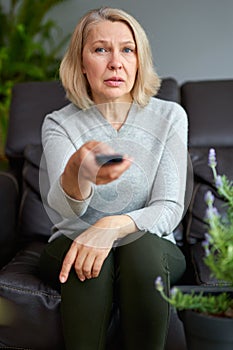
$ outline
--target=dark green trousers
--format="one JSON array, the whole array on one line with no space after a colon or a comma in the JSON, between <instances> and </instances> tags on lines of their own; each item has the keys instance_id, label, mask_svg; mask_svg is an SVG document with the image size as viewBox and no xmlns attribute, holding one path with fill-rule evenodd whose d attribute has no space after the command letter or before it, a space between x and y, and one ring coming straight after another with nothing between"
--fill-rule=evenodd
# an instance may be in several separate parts
<instances>
[{"instance_id":1,"label":"dark green trousers","mask_svg":"<svg viewBox=\"0 0 233 350\"><path fill-rule=\"evenodd\" d=\"M174 244L153 234L145 233L143 236L132 242L112 249L104 263L99 277L81 282L77 277L75 270L71 270L68 281L60 286L58 277L63 259L72 242L68 237L62 236L48 244L41 257L41 273L43 278L55 287L61 289L61 310L66 350L104 350L106 345L106 334L109 323L113 300L116 298L119 305L124 346L124 350L160 350L164 348L169 321L169 306L155 289L154 282L157 276L161 276L164 282L166 291L179 280L185 269L185 259L179 248Z\"/></svg>"}]
</instances>

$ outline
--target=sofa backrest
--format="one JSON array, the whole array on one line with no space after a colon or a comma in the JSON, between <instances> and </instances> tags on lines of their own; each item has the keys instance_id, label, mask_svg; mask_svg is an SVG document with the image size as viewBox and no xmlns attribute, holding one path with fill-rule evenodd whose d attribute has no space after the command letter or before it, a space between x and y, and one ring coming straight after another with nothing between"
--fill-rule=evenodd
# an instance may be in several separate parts
<instances>
[{"instance_id":1,"label":"sofa backrest","mask_svg":"<svg viewBox=\"0 0 233 350\"><path fill-rule=\"evenodd\" d=\"M208 165L208 155L210 147L216 150L218 164L217 167L219 174L225 174L233 181L233 80L212 80L204 81L187 82L181 86L181 103L187 113L189 120L189 151L192 162L194 177L194 182L193 197L186 216L187 227L186 232L189 243L195 243L202 240L207 229L204 218L205 217L206 205L204 199L205 194L208 190L212 191L216 198L215 204L220 212L225 210L222 199L219 196L214 185L212 172Z\"/></svg>"},{"instance_id":2,"label":"sofa backrest","mask_svg":"<svg viewBox=\"0 0 233 350\"><path fill-rule=\"evenodd\" d=\"M197 147L233 147L233 80L210 80L206 81L187 82L181 86L181 103L188 115L189 119L189 144L190 148Z\"/></svg>"},{"instance_id":3,"label":"sofa backrest","mask_svg":"<svg viewBox=\"0 0 233 350\"><path fill-rule=\"evenodd\" d=\"M68 104L68 102L65 97L64 89L58 81L51 81L49 82L29 82L16 84L13 88L8 131L8 135L6 145L5 152L13 167L16 172L20 170L24 157L23 155L25 147L29 144L41 144L41 128L45 115L54 110L59 109Z\"/></svg>"},{"instance_id":4,"label":"sofa backrest","mask_svg":"<svg viewBox=\"0 0 233 350\"><path fill-rule=\"evenodd\" d=\"M50 82L37 82L21 83L14 86L10 112L9 129L6 147L6 154L10 161L10 165L17 177L19 182L23 179L22 196L19 214L19 224L20 240L26 242L37 239L48 239L51 233L52 222L50 218L54 213L48 215L48 210L45 197L42 204L39 182L39 170L42 152L41 139L41 127L45 116L52 111L57 110L69 103L65 96L65 92L61 85L57 80ZM164 99L179 102L179 88L176 80L169 78L165 78L162 82L158 97Z\"/></svg>"}]
</instances>

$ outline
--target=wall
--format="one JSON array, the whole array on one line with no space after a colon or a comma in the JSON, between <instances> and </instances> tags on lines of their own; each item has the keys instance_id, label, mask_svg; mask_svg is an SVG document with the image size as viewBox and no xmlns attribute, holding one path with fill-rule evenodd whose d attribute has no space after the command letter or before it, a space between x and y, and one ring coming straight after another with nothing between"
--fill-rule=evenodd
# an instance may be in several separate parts
<instances>
[{"instance_id":1,"label":"wall","mask_svg":"<svg viewBox=\"0 0 233 350\"><path fill-rule=\"evenodd\" d=\"M151 43L155 65L160 76L174 76L180 83L188 80L209 79L218 79L233 78L233 0L136 0L114 0L110 1L98 0L93 1L89 0L67 0L67 2L60 5L51 13L52 17L63 27L64 33L72 32L80 16L90 9L102 6L109 6L122 8L134 15L142 25L146 31Z\"/></svg>"}]
</instances>

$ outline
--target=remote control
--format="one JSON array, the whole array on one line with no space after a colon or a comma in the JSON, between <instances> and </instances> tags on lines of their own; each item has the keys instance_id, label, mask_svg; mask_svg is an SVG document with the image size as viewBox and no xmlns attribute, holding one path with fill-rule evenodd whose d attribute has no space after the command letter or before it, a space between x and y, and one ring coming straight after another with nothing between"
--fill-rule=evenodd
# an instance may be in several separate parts
<instances>
[{"instance_id":1,"label":"remote control","mask_svg":"<svg viewBox=\"0 0 233 350\"><path fill-rule=\"evenodd\" d=\"M97 164L101 166L110 165L122 162L123 160L123 156L120 154L110 154L112 155L104 154L97 154L96 156L96 160Z\"/></svg>"}]
</instances>

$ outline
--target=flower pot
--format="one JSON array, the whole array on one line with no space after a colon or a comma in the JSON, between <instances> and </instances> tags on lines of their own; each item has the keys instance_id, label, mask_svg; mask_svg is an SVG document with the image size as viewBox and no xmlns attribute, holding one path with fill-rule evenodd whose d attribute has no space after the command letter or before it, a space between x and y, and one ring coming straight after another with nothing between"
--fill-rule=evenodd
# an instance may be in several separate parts
<instances>
[{"instance_id":1,"label":"flower pot","mask_svg":"<svg viewBox=\"0 0 233 350\"><path fill-rule=\"evenodd\" d=\"M183 323L186 338L187 348L189 350L233 350L233 318L228 318L206 315L194 311L188 310L183 310L178 312L179 317Z\"/></svg>"}]
</instances>

